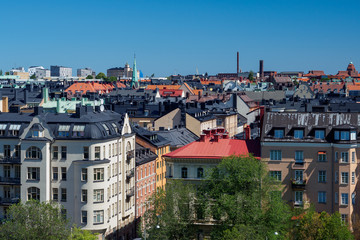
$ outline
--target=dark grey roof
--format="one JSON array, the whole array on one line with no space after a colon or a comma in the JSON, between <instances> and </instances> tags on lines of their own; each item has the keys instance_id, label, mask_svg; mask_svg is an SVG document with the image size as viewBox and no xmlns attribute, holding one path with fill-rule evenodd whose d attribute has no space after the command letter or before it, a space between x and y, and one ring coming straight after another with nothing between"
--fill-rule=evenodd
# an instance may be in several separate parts
<instances>
[{"instance_id":1,"label":"dark grey roof","mask_svg":"<svg viewBox=\"0 0 360 240\"><path fill-rule=\"evenodd\" d=\"M148 148L146 148L137 143L136 142L135 149L135 156L136 166L138 166L147 163L156 159L157 157L157 155Z\"/></svg>"},{"instance_id":2,"label":"dark grey roof","mask_svg":"<svg viewBox=\"0 0 360 240\"><path fill-rule=\"evenodd\" d=\"M170 141L157 134L156 132L153 132L141 127L137 126L133 126L133 130L136 134L139 137L145 140L155 146L158 147L166 146L170 144Z\"/></svg>"},{"instance_id":3,"label":"dark grey roof","mask_svg":"<svg viewBox=\"0 0 360 240\"><path fill-rule=\"evenodd\" d=\"M171 147L179 147L184 146L188 144L197 140L199 140L198 139L197 135L196 135L189 130L185 128L175 128L175 129L160 131L156 131L154 132L160 136L161 136L169 141Z\"/></svg>"}]
</instances>

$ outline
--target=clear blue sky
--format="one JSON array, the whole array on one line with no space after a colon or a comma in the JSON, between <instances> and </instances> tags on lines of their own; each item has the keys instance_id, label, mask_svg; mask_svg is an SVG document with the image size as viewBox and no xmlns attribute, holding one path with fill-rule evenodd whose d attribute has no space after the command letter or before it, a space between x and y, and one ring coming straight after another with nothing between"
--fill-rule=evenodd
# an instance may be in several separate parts
<instances>
[{"instance_id":1,"label":"clear blue sky","mask_svg":"<svg viewBox=\"0 0 360 240\"><path fill-rule=\"evenodd\" d=\"M121 66L128 62L132 65L134 52L136 53L138 67L146 75L164 76L176 73L185 74L195 73L197 67L200 73L236 72L236 51L240 51L240 68L244 71L251 70L258 71L258 61L263 58L265 70L289 71L294 70L306 71L311 70L323 70L327 73L335 73L339 70L345 70L350 60L354 62L356 68L360 70L360 0L340 1L324 0L300 1L296 0L272 1L240 0L236 1L186 0L179 1L171 0L163 1L151 0L137 1L113 0L32 1L0 1L0 25L1 29L0 42L0 69L8 70L15 66L42 65L47 68L51 65L61 65L73 67L73 75L79 67L91 67L97 72L101 71L106 72L107 68Z\"/></svg>"}]
</instances>

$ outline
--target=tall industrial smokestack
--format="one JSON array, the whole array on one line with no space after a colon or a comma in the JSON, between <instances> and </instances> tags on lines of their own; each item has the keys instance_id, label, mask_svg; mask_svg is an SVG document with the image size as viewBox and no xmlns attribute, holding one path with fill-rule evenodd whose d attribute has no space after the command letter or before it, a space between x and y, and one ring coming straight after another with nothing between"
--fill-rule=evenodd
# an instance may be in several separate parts
<instances>
[{"instance_id":1,"label":"tall industrial smokestack","mask_svg":"<svg viewBox=\"0 0 360 240\"><path fill-rule=\"evenodd\" d=\"M239 52L237 52L237 74L239 77L239 71L240 73L239 68Z\"/></svg>"},{"instance_id":2,"label":"tall industrial smokestack","mask_svg":"<svg viewBox=\"0 0 360 240\"><path fill-rule=\"evenodd\" d=\"M260 60L260 69L259 69L261 81L262 80L264 79L264 73L263 64L263 60Z\"/></svg>"}]
</instances>

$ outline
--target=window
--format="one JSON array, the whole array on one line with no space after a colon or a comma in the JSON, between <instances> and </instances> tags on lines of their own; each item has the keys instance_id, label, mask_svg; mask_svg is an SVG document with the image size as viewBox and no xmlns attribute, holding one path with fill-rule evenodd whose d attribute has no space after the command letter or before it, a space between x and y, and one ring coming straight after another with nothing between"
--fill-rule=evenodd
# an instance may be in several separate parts
<instances>
[{"instance_id":1,"label":"window","mask_svg":"<svg viewBox=\"0 0 360 240\"><path fill-rule=\"evenodd\" d=\"M67 179L66 167L61 167L61 177L63 181L66 181Z\"/></svg>"},{"instance_id":2,"label":"window","mask_svg":"<svg viewBox=\"0 0 360 240\"><path fill-rule=\"evenodd\" d=\"M102 125L105 130L107 135L110 135L110 131L107 125L103 123Z\"/></svg>"},{"instance_id":3,"label":"window","mask_svg":"<svg viewBox=\"0 0 360 240\"><path fill-rule=\"evenodd\" d=\"M295 191L295 205L302 205L303 201L303 192L301 191Z\"/></svg>"},{"instance_id":4,"label":"window","mask_svg":"<svg viewBox=\"0 0 360 240\"><path fill-rule=\"evenodd\" d=\"M326 203L326 192L322 191L319 191L318 194L318 202L321 203Z\"/></svg>"},{"instance_id":5,"label":"window","mask_svg":"<svg viewBox=\"0 0 360 240\"><path fill-rule=\"evenodd\" d=\"M335 152L335 162L338 162L338 152Z\"/></svg>"},{"instance_id":6,"label":"window","mask_svg":"<svg viewBox=\"0 0 360 240\"><path fill-rule=\"evenodd\" d=\"M352 183L354 186L355 182L355 172L352 172Z\"/></svg>"},{"instance_id":7,"label":"window","mask_svg":"<svg viewBox=\"0 0 360 240\"><path fill-rule=\"evenodd\" d=\"M81 175L81 181L87 181L87 169L86 168L82 168Z\"/></svg>"},{"instance_id":8,"label":"window","mask_svg":"<svg viewBox=\"0 0 360 240\"><path fill-rule=\"evenodd\" d=\"M352 163L356 163L355 152L353 150L352 155Z\"/></svg>"},{"instance_id":9,"label":"window","mask_svg":"<svg viewBox=\"0 0 360 240\"><path fill-rule=\"evenodd\" d=\"M348 179L349 175L348 177L348 172L341 172L341 183L344 184L348 184Z\"/></svg>"},{"instance_id":10,"label":"window","mask_svg":"<svg viewBox=\"0 0 360 240\"><path fill-rule=\"evenodd\" d=\"M69 137L69 135L70 125L60 125L58 129L58 136L61 137Z\"/></svg>"},{"instance_id":11,"label":"window","mask_svg":"<svg viewBox=\"0 0 360 240\"><path fill-rule=\"evenodd\" d=\"M335 183L338 183L339 181L338 171L336 171L335 174Z\"/></svg>"},{"instance_id":12,"label":"window","mask_svg":"<svg viewBox=\"0 0 360 240\"><path fill-rule=\"evenodd\" d=\"M103 181L104 179L104 169L102 168L94 168L94 181Z\"/></svg>"},{"instance_id":13,"label":"window","mask_svg":"<svg viewBox=\"0 0 360 240\"><path fill-rule=\"evenodd\" d=\"M58 146L53 146L53 159L56 159L57 161L58 157Z\"/></svg>"},{"instance_id":14,"label":"window","mask_svg":"<svg viewBox=\"0 0 360 240\"><path fill-rule=\"evenodd\" d=\"M61 159L66 159L67 157L67 147L66 146L62 146L61 149Z\"/></svg>"},{"instance_id":15,"label":"window","mask_svg":"<svg viewBox=\"0 0 360 240\"><path fill-rule=\"evenodd\" d=\"M349 161L348 156L348 152L341 152L341 162L344 163L348 163Z\"/></svg>"},{"instance_id":16,"label":"window","mask_svg":"<svg viewBox=\"0 0 360 240\"><path fill-rule=\"evenodd\" d=\"M203 178L204 174L203 168L198 168L197 171L197 178Z\"/></svg>"},{"instance_id":17,"label":"window","mask_svg":"<svg viewBox=\"0 0 360 240\"><path fill-rule=\"evenodd\" d=\"M323 130L315 130L315 138L318 139L324 139L325 137L325 131Z\"/></svg>"},{"instance_id":18,"label":"window","mask_svg":"<svg viewBox=\"0 0 360 240\"><path fill-rule=\"evenodd\" d=\"M341 205L348 205L348 193L342 193L341 196Z\"/></svg>"},{"instance_id":19,"label":"window","mask_svg":"<svg viewBox=\"0 0 360 240\"><path fill-rule=\"evenodd\" d=\"M18 180L21 176L21 167L19 165L15 165L15 178L18 178Z\"/></svg>"},{"instance_id":20,"label":"window","mask_svg":"<svg viewBox=\"0 0 360 240\"><path fill-rule=\"evenodd\" d=\"M9 133L13 136L17 136L19 135L19 131L21 126L20 124L15 124L17 125L10 125L9 129Z\"/></svg>"},{"instance_id":21,"label":"window","mask_svg":"<svg viewBox=\"0 0 360 240\"><path fill-rule=\"evenodd\" d=\"M340 140L349 140L350 138L349 131L340 131Z\"/></svg>"},{"instance_id":22,"label":"window","mask_svg":"<svg viewBox=\"0 0 360 240\"><path fill-rule=\"evenodd\" d=\"M10 178L10 168L12 168L8 165L5 165L3 169L4 173L4 177L6 178Z\"/></svg>"},{"instance_id":23,"label":"window","mask_svg":"<svg viewBox=\"0 0 360 240\"><path fill-rule=\"evenodd\" d=\"M335 204L338 204L338 198L339 200L338 192L335 192L334 200Z\"/></svg>"},{"instance_id":24,"label":"window","mask_svg":"<svg viewBox=\"0 0 360 240\"><path fill-rule=\"evenodd\" d=\"M102 210L96 210L98 211L94 211L93 222L95 224L99 224L104 222L104 211Z\"/></svg>"},{"instance_id":25,"label":"window","mask_svg":"<svg viewBox=\"0 0 360 240\"><path fill-rule=\"evenodd\" d=\"M61 200L62 202L66 202L67 200L67 189L65 188L61 188Z\"/></svg>"},{"instance_id":26,"label":"window","mask_svg":"<svg viewBox=\"0 0 360 240\"><path fill-rule=\"evenodd\" d=\"M111 123L111 124L113 127L116 133L120 133L119 132L117 125L115 123Z\"/></svg>"},{"instance_id":27,"label":"window","mask_svg":"<svg viewBox=\"0 0 360 240\"><path fill-rule=\"evenodd\" d=\"M5 135L5 130L7 126L7 124L0 124L0 134L1 136Z\"/></svg>"},{"instance_id":28,"label":"window","mask_svg":"<svg viewBox=\"0 0 360 240\"><path fill-rule=\"evenodd\" d=\"M326 162L326 152L318 152L318 161L321 162Z\"/></svg>"},{"instance_id":29,"label":"window","mask_svg":"<svg viewBox=\"0 0 360 240\"><path fill-rule=\"evenodd\" d=\"M38 167L28 167L28 178L26 179L31 180L40 180L40 168Z\"/></svg>"},{"instance_id":30,"label":"window","mask_svg":"<svg viewBox=\"0 0 360 240\"><path fill-rule=\"evenodd\" d=\"M271 177L278 181L282 181L281 171L270 171L270 177Z\"/></svg>"},{"instance_id":31,"label":"window","mask_svg":"<svg viewBox=\"0 0 360 240\"><path fill-rule=\"evenodd\" d=\"M103 202L104 200L104 189L94 189L93 196L93 201L96 202Z\"/></svg>"},{"instance_id":32,"label":"window","mask_svg":"<svg viewBox=\"0 0 360 240\"><path fill-rule=\"evenodd\" d=\"M303 175L303 170L295 170L295 180L300 183L302 183L304 178Z\"/></svg>"},{"instance_id":33,"label":"window","mask_svg":"<svg viewBox=\"0 0 360 240\"><path fill-rule=\"evenodd\" d=\"M350 140L356 140L356 134L357 136L356 131L351 131L350 134Z\"/></svg>"},{"instance_id":34,"label":"window","mask_svg":"<svg viewBox=\"0 0 360 240\"><path fill-rule=\"evenodd\" d=\"M4 145L4 157L6 158L10 158L11 154L10 145Z\"/></svg>"},{"instance_id":35,"label":"window","mask_svg":"<svg viewBox=\"0 0 360 240\"><path fill-rule=\"evenodd\" d=\"M274 129L274 137L277 138L283 138L284 136L284 130L280 129L276 129L275 131Z\"/></svg>"},{"instance_id":36,"label":"window","mask_svg":"<svg viewBox=\"0 0 360 240\"><path fill-rule=\"evenodd\" d=\"M281 160L282 158L282 151L280 150L270 150L270 160Z\"/></svg>"},{"instance_id":37,"label":"window","mask_svg":"<svg viewBox=\"0 0 360 240\"><path fill-rule=\"evenodd\" d=\"M36 200L40 200L40 189L35 187L32 187L28 188L28 199L26 200L30 200L32 199Z\"/></svg>"},{"instance_id":38,"label":"window","mask_svg":"<svg viewBox=\"0 0 360 240\"><path fill-rule=\"evenodd\" d=\"M83 159L89 159L89 147L83 147Z\"/></svg>"},{"instance_id":39,"label":"window","mask_svg":"<svg viewBox=\"0 0 360 240\"><path fill-rule=\"evenodd\" d=\"M302 163L304 162L303 151L295 151L295 162L298 163Z\"/></svg>"},{"instance_id":40,"label":"window","mask_svg":"<svg viewBox=\"0 0 360 240\"><path fill-rule=\"evenodd\" d=\"M356 194L354 191L351 196L352 200L352 204L355 205L355 200Z\"/></svg>"},{"instance_id":41,"label":"window","mask_svg":"<svg viewBox=\"0 0 360 240\"><path fill-rule=\"evenodd\" d=\"M81 137L85 135L84 128L85 130L85 126L83 125L74 125L72 132L73 137Z\"/></svg>"},{"instance_id":42,"label":"window","mask_svg":"<svg viewBox=\"0 0 360 240\"><path fill-rule=\"evenodd\" d=\"M181 170L181 177L183 178L187 178L188 176L188 172L186 167L183 167Z\"/></svg>"},{"instance_id":43,"label":"window","mask_svg":"<svg viewBox=\"0 0 360 240\"><path fill-rule=\"evenodd\" d=\"M348 215L346 214L341 214L341 221L345 224L349 223L348 222Z\"/></svg>"},{"instance_id":44,"label":"window","mask_svg":"<svg viewBox=\"0 0 360 240\"><path fill-rule=\"evenodd\" d=\"M87 189L82 189L81 201L83 202L87 202Z\"/></svg>"},{"instance_id":45,"label":"window","mask_svg":"<svg viewBox=\"0 0 360 240\"><path fill-rule=\"evenodd\" d=\"M101 149L100 146L96 146L98 147L95 147L95 160L100 160L101 156L101 152L100 154Z\"/></svg>"},{"instance_id":46,"label":"window","mask_svg":"<svg viewBox=\"0 0 360 240\"><path fill-rule=\"evenodd\" d=\"M326 171L322 170L320 172L319 170L318 181L320 183L325 183L326 181Z\"/></svg>"},{"instance_id":47,"label":"window","mask_svg":"<svg viewBox=\"0 0 360 240\"><path fill-rule=\"evenodd\" d=\"M26 158L31 159L41 159L42 153L41 155L41 150L37 147L33 146L29 148L28 148L26 152Z\"/></svg>"},{"instance_id":48,"label":"window","mask_svg":"<svg viewBox=\"0 0 360 240\"><path fill-rule=\"evenodd\" d=\"M21 146L19 145L15 145L14 157L17 158L21 157L20 156L21 150Z\"/></svg>"},{"instance_id":49,"label":"window","mask_svg":"<svg viewBox=\"0 0 360 240\"><path fill-rule=\"evenodd\" d=\"M297 139L303 139L304 133L304 131L302 130L294 130L294 138Z\"/></svg>"},{"instance_id":50,"label":"window","mask_svg":"<svg viewBox=\"0 0 360 240\"><path fill-rule=\"evenodd\" d=\"M87 211L81 211L81 217L82 215L81 219L81 223L86 224L87 222Z\"/></svg>"},{"instance_id":51,"label":"window","mask_svg":"<svg viewBox=\"0 0 360 240\"><path fill-rule=\"evenodd\" d=\"M58 167L53 167L52 170L53 174L53 178L51 179L55 180L58 180Z\"/></svg>"},{"instance_id":52,"label":"window","mask_svg":"<svg viewBox=\"0 0 360 240\"><path fill-rule=\"evenodd\" d=\"M53 199L54 201L58 201L58 188L53 188Z\"/></svg>"}]
</instances>

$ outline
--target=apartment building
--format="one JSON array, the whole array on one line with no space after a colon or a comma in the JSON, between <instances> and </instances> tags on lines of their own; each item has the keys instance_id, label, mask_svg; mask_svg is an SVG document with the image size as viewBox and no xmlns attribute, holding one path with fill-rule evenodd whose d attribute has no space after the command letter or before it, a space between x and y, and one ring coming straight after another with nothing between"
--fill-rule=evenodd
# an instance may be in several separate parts
<instances>
[{"instance_id":1,"label":"apartment building","mask_svg":"<svg viewBox=\"0 0 360 240\"><path fill-rule=\"evenodd\" d=\"M51 76L52 77L60 77L64 78L68 77L72 77L72 68L61 66L50 66Z\"/></svg>"},{"instance_id":2,"label":"apartment building","mask_svg":"<svg viewBox=\"0 0 360 240\"><path fill-rule=\"evenodd\" d=\"M119 239L132 239L135 235L134 221L135 215L135 180L134 176L135 168L134 152L135 148L135 136L131 131L128 116L123 116L109 111L97 112L91 106L83 107L78 106L74 114L60 113L44 113L41 107L36 107L34 113L22 113L16 112L2 113L0 117L0 218L6 218L6 211L10 205L19 201L34 199L41 201L55 201L62 205L62 213L67 216L71 223L88 230L99 233L100 237L106 237L114 235Z\"/></svg>"},{"instance_id":3,"label":"apartment building","mask_svg":"<svg viewBox=\"0 0 360 240\"><path fill-rule=\"evenodd\" d=\"M80 68L82 69L77 69L77 76L80 77L85 77L85 78L90 75L91 77L92 75L94 79L95 77L95 72L90 68Z\"/></svg>"},{"instance_id":4,"label":"apartment building","mask_svg":"<svg viewBox=\"0 0 360 240\"><path fill-rule=\"evenodd\" d=\"M306 207L313 203L317 212L325 211L331 213L338 211L341 215L343 221L353 224L359 212L360 205L355 193L359 190L358 178L359 174L358 162L359 156L359 137L360 113L332 113L328 112L320 113L283 112L285 113L266 112L263 119L261 142L261 149L262 159L267 163L271 175L284 185L283 198L294 207Z\"/></svg>"}]
</instances>

